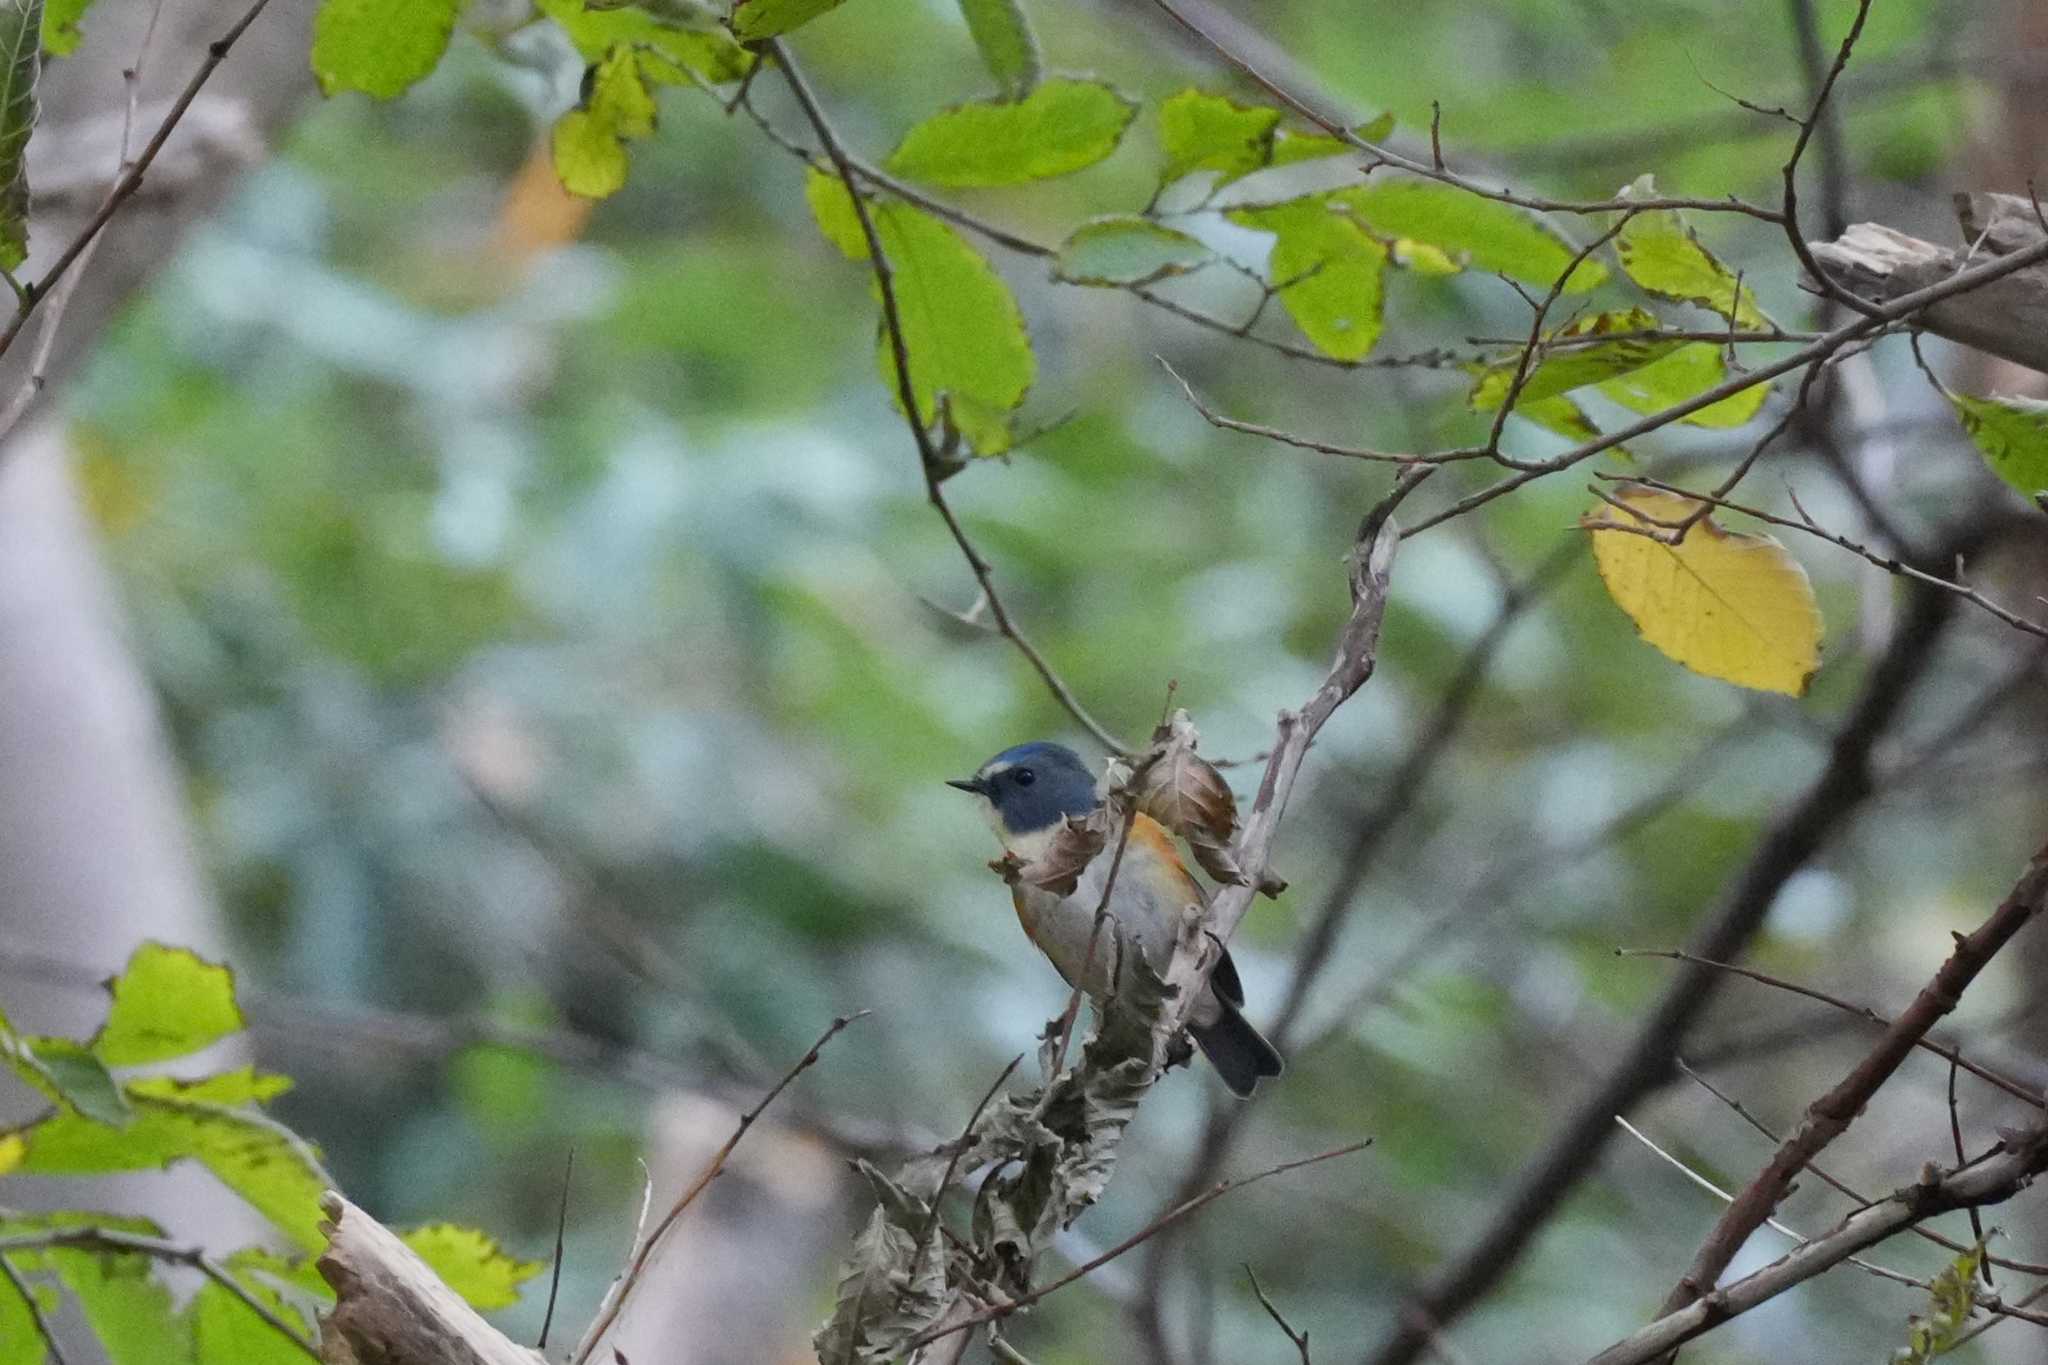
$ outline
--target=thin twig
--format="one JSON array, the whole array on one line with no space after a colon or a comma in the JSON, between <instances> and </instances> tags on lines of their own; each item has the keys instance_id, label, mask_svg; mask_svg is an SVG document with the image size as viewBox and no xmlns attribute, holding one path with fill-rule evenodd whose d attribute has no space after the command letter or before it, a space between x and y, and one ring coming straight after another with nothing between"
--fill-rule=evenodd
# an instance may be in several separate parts
<instances>
[{"instance_id":1,"label":"thin twig","mask_svg":"<svg viewBox=\"0 0 2048 1365\"><path fill-rule=\"evenodd\" d=\"M561 1196L558 1207L558 1218L548 1296L543 1321L538 1334L536 1349L541 1351L545 1349L557 1300L563 1266L565 1233L571 1181L573 1177L574 1149L571 1145L566 1158Z\"/></svg>"},{"instance_id":2,"label":"thin twig","mask_svg":"<svg viewBox=\"0 0 2048 1365\"><path fill-rule=\"evenodd\" d=\"M1280 1312L1260 1284L1253 1268L1247 1263L1244 1268L1254 1293L1262 1307L1276 1325L1296 1348L1301 1365L1312 1365L1309 1349L1309 1335L1305 1329L1297 1331Z\"/></svg>"},{"instance_id":3,"label":"thin twig","mask_svg":"<svg viewBox=\"0 0 2048 1365\"><path fill-rule=\"evenodd\" d=\"M818 1061L823 1048L842 1030L869 1013L864 1010L835 1018L801 1058L775 1083L753 1108L742 1114L733 1132L649 1234L637 1240L636 1250L571 1358L571 1365L582 1365L617 1318L665 1234L723 1170L727 1160L761 1114L796 1078Z\"/></svg>"},{"instance_id":4,"label":"thin twig","mask_svg":"<svg viewBox=\"0 0 2048 1365\"><path fill-rule=\"evenodd\" d=\"M45 1314L41 1303L33 1289L26 1281L9 1256L0 1252L0 1273L11 1285L25 1305L32 1324L43 1342L50 1360L56 1365L70 1365L57 1333Z\"/></svg>"}]
</instances>

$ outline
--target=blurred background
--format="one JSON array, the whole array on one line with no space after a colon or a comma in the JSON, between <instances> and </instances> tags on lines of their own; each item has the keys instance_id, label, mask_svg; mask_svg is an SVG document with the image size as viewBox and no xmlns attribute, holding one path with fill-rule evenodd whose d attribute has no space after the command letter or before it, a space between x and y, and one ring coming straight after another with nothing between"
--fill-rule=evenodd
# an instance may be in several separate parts
<instances>
[{"instance_id":1,"label":"blurred background","mask_svg":"<svg viewBox=\"0 0 2048 1365\"><path fill-rule=\"evenodd\" d=\"M92 986L146 936L198 944L234 963L255 1021L254 1054L299 1083L276 1112L319 1145L343 1189L388 1222L461 1219L545 1259L572 1150L561 1322L583 1323L627 1246L644 1179L673 1190L835 1014L870 1009L802 1080L678 1237L661 1306L632 1325L634 1362L802 1360L868 1196L845 1164L947 1137L1066 996L1018 931L972 802L940 784L1015 741L1050 736L1099 757L1005 641L956 619L976 598L875 372L870 282L812 227L797 159L696 91L669 89L625 191L592 209L562 197L540 149L582 72L561 36L496 3L476 6L439 73L393 104L313 95L299 14L227 62L222 87L254 112L225 169L144 212L99 267L133 282L81 314L41 426L14 436L0 488L15 530L0 549L0 997L26 1027L93 1018ZM1009 1333L1035 1362L1283 1360L1292 1354L1250 1292L1247 1264L1323 1361L1362 1357L1399 1324L1403 1296L1458 1253L1671 978L1671 964L1613 953L1682 943L1825 764L1838 726L1915 608L1894 580L1817 540L1789 539L1827 614L1825 665L1805 700L1750 695L1671 665L1607 601L1574 523L1591 499L1567 474L1405 546L1378 675L1323 733L1282 833L1286 896L1257 906L1234 947L1258 1023L1287 1010L1288 1075L1240 1108L1205 1073L1178 1073L1146 1103L1109 1196L1062 1244L1077 1262L1150 1221L1204 1150L1215 1179L1370 1135L1370 1152L1265 1183L1048 1301ZM1318 681L1347 602L1340 558L1387 473L1211 429L1153 360L1162 355L1224 411L1355 445L1430 451L1483 437L1458 369L1322 367L1192 326L1121 292L1053 285L1042 261L991 251L1025 309L1041 371L1025 413L1045 434L947 484L1021 626L1112 731L1141 741L1174 682L1214 758L1250 759ZM1730 103L1805 104L1798 6L1775 3L1216 4L1198 14L1337 109L1397 116L1399 145L1424 148L1434 101L1446 154L1525 190L1602 197L1649 170L1670 193L1774 199L1792 128ZM1964 607L1940 623L1872 757L1875 781L1777 894L1755 965L1895 1011L2008 888L2048 825L2048 694L2036 641ZM1883 0L1841 89L1834 161L1848 215L1951 242L1953 189L2019 190L2048 163L2048 5ZM1500 1286L1440 1339L1446 1360L1576 1360L1646 1320L1718 1210L1710 1195L1623 1135ZM1749 484L1863 541L1941 545L1969 517L2029 509L1988 474L1898 341L1849 364ZM1158 99L1190 85L1251 96L1147 4L1029 3L1052 69L1100 74L1147 104L1119 154L1081 175L957 202L1040 241L1152 195ZM920 117L988 89L953 5L852 0L791 43L853 149L877 159ZM1868 1043L1854 1020L1742 981L1728 983L1683 1052L1766 1123L1786 1128ZM1926 1295L1843 1268L1689 1350L1701 1362L1882 1359ZM1919 1058L1828 1159L1844 1181L1881 1194L1949 1153L1946 1068ZM1527 306L1496 278L1390 273L1382 355L1526 331ZM2041 932L1994 964L1953 1025L1975 1056L2037 1087L2048 1081ZM1634 1111L1643 1133L1724 1187L1745 1182L1771 1144L1689 1082ZM1721 216L1697 225L1787 327L1823 316L1768 226ZM1972 545L1971 580L2038 618L2048 551L2035 529ZM1758 429L1639 442L1660 472L1709 480L1746 452ZM1966 392L2028 393L2038 379L1932 344L1930 361ZM1234 319L1258 298L1244 278L1212 269L1164 292ZM2006 1254L2048 1260L2038 1197L1996 1211ZM2017 1110L1965 1076L1959 1114L1974 1150ZM2041 1360L2040 1329L2005 1323L1958 1358ZM1813 1180L1783 1216L1817 1234L1851 1206ZM93 14L80 61L124 62L121 16ZM1947 1253L1902 1238L1876 1259L1927 1276ZM1304 980L1296 950L1328 914L1328 962ZM504 1325L531 1341L545 1294L533 1288ZM792 137L801 121L764 80L760 109ZM1814 6L1829 55L1854 5ZM154 64L171 87L189 70L173 41ZM193 42L228 11L194 6ZM1786 1245L1761 1233L1738 1271Z\"/></svg>"}]
</instances>

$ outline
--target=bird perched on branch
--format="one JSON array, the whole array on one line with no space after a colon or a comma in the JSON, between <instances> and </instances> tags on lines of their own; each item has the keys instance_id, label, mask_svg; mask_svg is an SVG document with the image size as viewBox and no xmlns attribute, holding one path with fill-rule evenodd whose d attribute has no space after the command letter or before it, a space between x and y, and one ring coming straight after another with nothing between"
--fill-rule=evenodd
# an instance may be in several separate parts
<instances>
[{"instance_id":1,"label":"bird perched on branch","mask_svg":"<svg viewBox=\"0 0 2048 1365\"><path fill-rule=\"evenodd\" d=\"M1027 935L1066 980L1100 1001L1109 993L1112 964L1120 959L1119 942L1142 950L1149 965L1163 975L1169 967L1182 910L1191 904L1207 908L1206 892L1182 862L1171 833L1142 811L1133 817L1124 854L1111 887L1104 932L1091 951L1096 915L1115 860L1112 847L1091 860L1068 895L1018 880L1012 886L1015 909ZM1065 817L1085 818L1101 804L1094 779L1078 755L1061 745L1040 741L1009 748L990 759L969 779L949 780L948 784L982 798L985 813L1007 853L1028 865L1043 855ZM1243 988L1228 951L1223 951L1187 1019L1188 1031L1234 1095L1248 1097L1261 1077L1280 1075L1284 1062L1275 1048L1242 1016Z\"/></svg>"}]
</instances>

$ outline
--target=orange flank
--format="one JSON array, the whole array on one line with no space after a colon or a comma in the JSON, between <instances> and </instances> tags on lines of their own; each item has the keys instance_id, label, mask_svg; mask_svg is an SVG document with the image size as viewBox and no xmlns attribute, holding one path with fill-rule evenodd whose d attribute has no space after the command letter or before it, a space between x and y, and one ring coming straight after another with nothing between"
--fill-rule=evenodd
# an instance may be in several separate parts
<instances>
[{"instance_id":1,"label":"orange flank","mask_svg":"<svg viewBox=\"0 0 2048 1365\"><path fill-rule=\"evenodd\" d=\"M1180 858L1178 848L1171 834L1158 822L1146 814L1140 813L1135 816L1130 833L1130 846L1132 851L1144 850L1152 855L1157 862L1171 869L1176 874L1191 898L1199 902L1204 898L1201 886L1187 870Z\"/></svg>"}]
</instances>

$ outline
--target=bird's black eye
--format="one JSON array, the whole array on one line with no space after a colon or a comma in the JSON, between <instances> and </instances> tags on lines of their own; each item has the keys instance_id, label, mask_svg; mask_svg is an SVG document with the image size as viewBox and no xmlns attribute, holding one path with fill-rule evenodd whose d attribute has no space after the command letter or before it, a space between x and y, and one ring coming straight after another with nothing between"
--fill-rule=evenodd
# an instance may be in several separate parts
<instances>
[{"instance_id":1,"label":"bird's black eye","mask_svg":"<svg viewBox=\"0 0 2048 1365\"><path fill-rule=\"evenodd\" d=\"M1020 787L1027 787L1033 784L1035 780L1035 774L1031 768L1020 768L1015 770L1012 775L1016 785Z\"/></svg>"}]
</instances>

